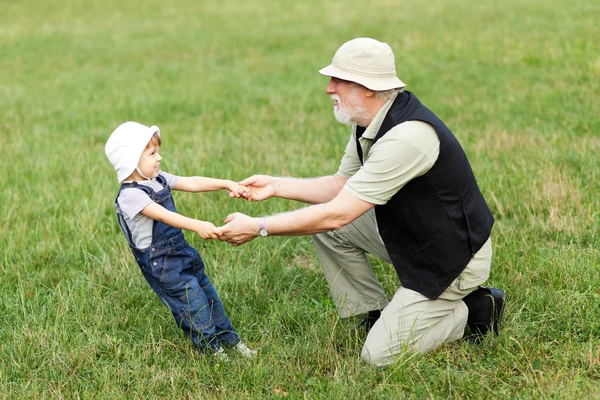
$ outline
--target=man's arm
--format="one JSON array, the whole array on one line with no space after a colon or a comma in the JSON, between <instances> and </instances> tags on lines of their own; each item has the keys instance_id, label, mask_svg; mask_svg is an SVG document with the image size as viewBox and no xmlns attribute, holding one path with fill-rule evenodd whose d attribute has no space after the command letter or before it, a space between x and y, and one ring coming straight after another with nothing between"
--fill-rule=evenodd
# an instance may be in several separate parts
<instances>
[{"instance_id":1,"label":"man's arm","mask_svg":"<svg viewBox=\"0 0 600 400\"><path fill-rule=\"evenodd\" d=\"M281 177L274 177L263 175L257 175L247 178L239 183L245 187L239 191L242 196L250 201L256 201L265 200L272 197L277 197L304 202L310 204L320 204L329 202L337 196L345 184L347 180L336 174L317 178L302 179Z\"/></svg>"},{"instance_id":2,"label":"man's arm","mask_svg":"<svg viewBox=\"0 0 600 400\"><path fill-rule=\"evenodd\" d=\"M376 205L353 196L342 189L335 198L327 203L314 205L298 210L265 218L265 226L271 235L285 236L314 234L338 229L353 221ZM217 229L221 232L219 239L235 245L243 244L255 238L258 234L261 219L249 217L240 213L235 213L228 216L226 220L227 225Z\"/></svg>"}]
</instances>

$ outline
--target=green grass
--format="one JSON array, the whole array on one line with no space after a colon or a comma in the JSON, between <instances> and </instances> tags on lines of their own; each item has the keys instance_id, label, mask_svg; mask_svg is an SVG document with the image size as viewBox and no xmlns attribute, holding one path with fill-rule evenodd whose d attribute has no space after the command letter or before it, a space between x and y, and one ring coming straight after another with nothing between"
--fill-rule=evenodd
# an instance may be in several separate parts
<instances>
[{"instance_id":1,"label":"green grass","mask_svg":"<svg viewBox=\"0 0 600 400\"><path fill-rule=\"evenodd\" d=\"M349 398L600 398L600 206L598 198L600 135L600 98L599 3L587 0L559 1L413 1L247 2L149 1L135 5L125 1L0 1L0 18L0 398ZM255 173L309 177L335 173L350 131L332 117L331 102L323 91L328 80L317 73L344 41L366 35L388 42L395 51L399 77L454 131L464 147L495 217L493 269L489 283L506 289L508 301L502 335L475 347L463 342L446 345L427 355L406 354L386 369L363 365L359 358L363 337L352 330L355 321L338 319L309 238L268 238L235 248L219 242L204 242L188 232L185 236L199 249L240 336L261 353L254 361L235 358L227 365L197 354L140 275L114 218L113 201L119 184L104 154L105 141L116 126L127 119L161 127L165 170L182 175L204 175L238 180ZM261 216L302 206L279 198L252 204L228 199L224 193L176 194L181 213L219 223L232 211ZM388 294L393 294L399 283L391 266L374 261L374 267Z\"/></svg>"}]
</instances>

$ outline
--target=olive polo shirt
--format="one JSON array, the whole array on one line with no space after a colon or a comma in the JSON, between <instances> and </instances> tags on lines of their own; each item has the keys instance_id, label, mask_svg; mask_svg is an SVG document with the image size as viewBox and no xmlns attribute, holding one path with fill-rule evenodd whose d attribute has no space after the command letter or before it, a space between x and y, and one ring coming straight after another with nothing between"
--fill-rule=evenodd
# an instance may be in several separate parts
<instances>
[{"instance_id":1,"label":"olive polo shirt","mask_svg":"<svg viewBox=\"0 0 600 400\"><path fill-rule=\"evenodd\" d=\"M372 142L380 128L385 117L396 97L392 96L377 113L359 140L363 153L364 165L361 165L356 146L356 124L352 128L352 133L339 167L337 175L347 180L344 189L353 196L370 203L377 205L385 204L405 185L413 179L424 174L431 169L439 156L440 141L433 127L423 121L408 121L395 126L382 137L372 147Z\"/></svg>"}]
</instances>

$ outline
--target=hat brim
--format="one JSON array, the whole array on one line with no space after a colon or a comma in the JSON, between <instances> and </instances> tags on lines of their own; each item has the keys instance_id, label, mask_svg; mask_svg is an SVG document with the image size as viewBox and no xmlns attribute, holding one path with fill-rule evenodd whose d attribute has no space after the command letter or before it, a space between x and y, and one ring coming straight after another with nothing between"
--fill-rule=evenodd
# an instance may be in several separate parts
<instances>
[{"instance_id":1,"label":"hat brim","mask_svg":"<svg viewBox=\"0 0 600 400\"><path fill-rule=\"evenodd\" d=\"M160 129L155 125L154 125L150 127L149 130L152 133L151 138L154 133L158 134L159 137L160 135Z\"/></svg>"},{"instance_id":2,"label":"hat brim","mask_svg":"<svg viewBox=\"0 0 600 400\"><path fill-rule=\"evenodd\" d=\"M357 83L371 90L378 91L383 91L398 88L403 88L406 86L399 78L395 77L378 78L365 76L343 70L333 65L329 65L318 72L323 75Z\"/></svg>"}]
</instances>

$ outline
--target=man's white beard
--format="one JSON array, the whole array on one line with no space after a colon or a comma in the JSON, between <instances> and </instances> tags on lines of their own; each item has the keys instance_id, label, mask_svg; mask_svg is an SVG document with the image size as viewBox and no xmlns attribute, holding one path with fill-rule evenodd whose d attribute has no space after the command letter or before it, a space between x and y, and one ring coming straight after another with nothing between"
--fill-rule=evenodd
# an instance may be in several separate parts
<instances>
[{"instance_id":1,"label":"man's white beard","mask_svg":"<svg viewBox=\"0 0 600 400\"><path fill-rule=\"evenodd\" d=\"M348 106L344 105L337 94L330 95L331 99L338 102L338 107L334 107L334 115L337 121L346 125L351 125L357 123L361 120L361 116L366 112L366 108L362 102L358 98L357 91L353 89L347 99Z\"/></svg>"}]
</instances>

